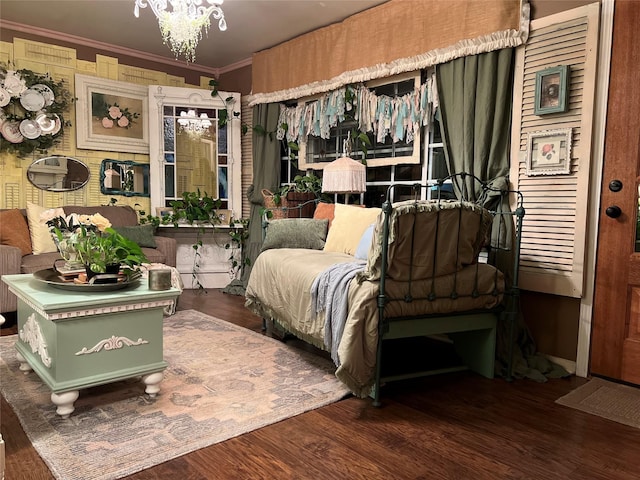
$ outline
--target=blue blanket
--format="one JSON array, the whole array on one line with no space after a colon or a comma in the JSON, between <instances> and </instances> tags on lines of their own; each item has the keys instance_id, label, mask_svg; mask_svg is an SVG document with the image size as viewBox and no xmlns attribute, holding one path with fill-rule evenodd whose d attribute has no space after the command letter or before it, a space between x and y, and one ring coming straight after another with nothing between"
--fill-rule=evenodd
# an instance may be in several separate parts
<instances>
[{"instance_id":1,"label":"blue blanket","mask_svg":"<svg viewBox=\"0 0 640 480\"><path fill-rule=\"evenodd\" d=\"M348 311L348 296L349 284L356 274L364 270L366 262L357 261L355 262L335 264L328 268L316 277L311 287L311 304L313 317L324 310L325 314L324 344L329 348L332 359L337 367L341 365L338 356L338 347L343 333Z\"/></svg>"}]
</instances>

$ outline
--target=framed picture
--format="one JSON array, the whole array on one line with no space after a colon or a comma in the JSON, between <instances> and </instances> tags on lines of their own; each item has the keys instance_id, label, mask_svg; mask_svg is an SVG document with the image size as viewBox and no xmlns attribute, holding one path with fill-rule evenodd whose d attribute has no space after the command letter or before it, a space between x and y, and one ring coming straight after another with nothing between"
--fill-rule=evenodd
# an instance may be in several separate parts
<instances>
[{"instance_id":1,"label":"framed picture","mask_svg":"<svg viewBox=\"0 0 640 480\"><path fill-rule=\"evenodd\" d=\"M220 220L220 224L223 225L229 225L229 222L232 215L232 211L228 209L220 209L215 212Z\"/></svg>"},{"instance_id":2,"label":"framed picture","mask_svg":"<svg viewBox=\"0 0 640 480\"><path fill-rule=\"evenodd\" d=\"M562 65L536 72L534 113L537 115L566 112L568 109L568 85L569 67L566 65Z\"/></svg>"},{"instance_id":3,"label":"framed picture","mask_svg":"<svg viewBox=\"0 0 640 480\"><path fill-rule=\"evenodd\" d=\"M173 214L173 209L170 207L156 207L156 216L163 218L167 216L169 216Z\"/></svg>"},{"instance_id":4,"label":"framed picture","mask_svg":"<svg viewBox=\"0 0 640 480\"><path fill-rule=\"evenodd\" d=\"M570 174L571 152L571 141L572 129L563 129L528 133L528 141L526 167L526 173L528 176Z\"/></svg>"},{"instance_id":5,"label":"framed picture","mask_svg":"<svg viewBox=\"0 0 640 480\"><path fill-rule=\"evenodd\" d=\"M138 153L149 153L148 102L148 90L146 86L138 85L95 77L76 74L75 78L77 147L84 149Z\"/></svg>"}]
</instances>

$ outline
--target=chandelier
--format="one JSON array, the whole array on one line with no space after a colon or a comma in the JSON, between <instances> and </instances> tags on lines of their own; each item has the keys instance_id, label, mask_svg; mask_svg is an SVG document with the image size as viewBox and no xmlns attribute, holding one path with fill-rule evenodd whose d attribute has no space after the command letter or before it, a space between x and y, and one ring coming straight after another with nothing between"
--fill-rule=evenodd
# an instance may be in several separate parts
<instances>
[{"instance_id":1,"label":"chandelier","mask_svg":"<svg viewBox=\"0 0 640 480\"><path fill-rule=\"evenodd\" d=\"M168 45L175 56L184 55L188 61L195 62L195 50L202 37L202 31L208 32L211 14L218 21L219 30L224 31L228 28L221 7L224 0L136 0L134 12L136 18L138 18L140 8L145 8L149 5L158 19L159 26L164 43ZM166 10L170 4L172 11Z\"/></svg>"},{"instance_id":2,"label":"chandelier","mask_svg":"<svg viewBox=\"0 0 640 480\"><path fill-rule=\"evenodd\" d=\"M212 125L211 121L206 113L201 113L199 118L195 110L189 109L188 112L181 111L180 116L177 121L183 131L191 136L198 137L203 136L209 129Z\"/></svg>"}]
</instances>

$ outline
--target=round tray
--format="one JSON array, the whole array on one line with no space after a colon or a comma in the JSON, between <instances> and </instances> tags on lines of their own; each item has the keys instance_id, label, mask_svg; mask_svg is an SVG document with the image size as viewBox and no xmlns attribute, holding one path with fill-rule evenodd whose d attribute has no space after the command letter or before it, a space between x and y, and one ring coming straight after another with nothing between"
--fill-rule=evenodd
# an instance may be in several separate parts
<instances>
[{"instance_id":1,"label":"round tray","mask_svg":"<svg viewBox=\"0 0 640 480\"><path fill-rule=\"evenodd\" d=\"M39 281L57 288L74 291L97 292L113 291L127 288L138 283L141 274L137 273L127 278L123 276L125 279L116 283L86 284L80 284L69 281L63 281L60 274L52 268L38 271L33 274L33 278Z\"/></svg>"}]
</instances>

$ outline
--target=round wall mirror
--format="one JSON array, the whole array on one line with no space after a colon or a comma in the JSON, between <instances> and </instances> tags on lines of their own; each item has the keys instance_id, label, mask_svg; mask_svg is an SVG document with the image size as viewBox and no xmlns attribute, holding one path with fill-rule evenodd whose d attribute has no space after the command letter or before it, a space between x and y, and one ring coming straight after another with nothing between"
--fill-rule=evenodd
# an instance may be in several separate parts
<instances>
[{"instance_id":1,"label":"round wall mirror","mask_svg":"<svg viewBox=\"0 0 640 480\"><path fill-rule=\"evenodd\" d=\"M56 192L60 192L76 190L84 187L89 180L90 176L89 168L83 163L80 160L64 156L51 156L36 160L28 167L27 174L28 180L36 187L43 190Z\"/></svg>"}]
</instances>

